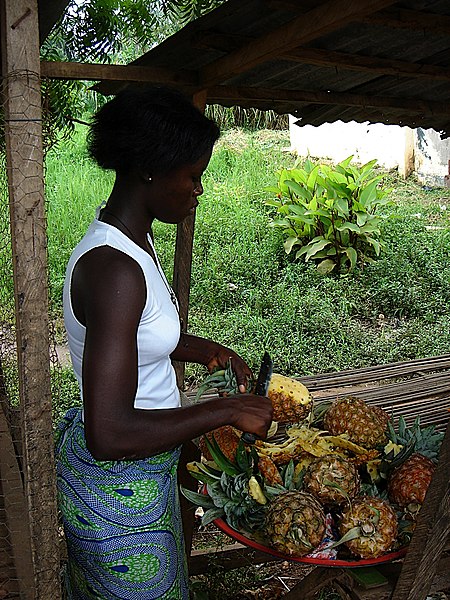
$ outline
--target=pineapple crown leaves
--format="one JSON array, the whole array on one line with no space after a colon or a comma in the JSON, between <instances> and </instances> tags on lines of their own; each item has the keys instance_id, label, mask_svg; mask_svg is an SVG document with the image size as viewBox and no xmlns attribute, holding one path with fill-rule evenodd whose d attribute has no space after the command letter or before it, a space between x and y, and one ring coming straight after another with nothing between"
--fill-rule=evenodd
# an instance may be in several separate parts
<instances>
[{"instance_id":1,"label":"pineapple crown leaves","mask_svg":"<svg viewBox=\"0 0 450 600\"><path fill-rule=\"evenodd\" d=\"M186 465L187 469L191 476L192 476L199 481L205 484L209 483L213 483L219 479L221 475L221 471L215 469L208 465L206 465L200 462L194 461Z\"/></svg>"},{"instance_id":2,"label":"pineapple crown leaves","mask_svg":"<svg viewBox=\"0 0 450 600\"><path fill-rule=\"evenodd\" d=\"M313 404L312 409L308 417L309 421L308 426L318 426L323 424L323 419L326 413L331 406L333 402L332 400L325 400L318 402L313 400Z\"/></svg>"},{"instance_id":3,"label":"pineapple crown leaves","mask_svg":"<svg viewBox=\"0 0 450 600\"><path fill-rule=\"evenodd\" d=\"M255 470L259 459L255 447L247 448L242 440L239 441L236 453L236 463L231 462L223 453L213 434L210 440L205 435L205 443L215 463L220 470L232 476L236 476L243 473L250 477Z\"/></svg>"},{"instance_id":4,"label":"pineapple crown leaves","mask_svg":"<svg viewBox=\"0 0 450 600\"><path fill-rule=\"evenodd\" d=\"M373 483L368 483L362 482L358 496L367 496L376 497L388 501L388 493L386 489L380 489Z\"/></svg>"},{"instance_id":5,"label":"pineapple crown leaves","mask_svg":"<svg viewBox=\"0 0 450 600\"><path fill-rule=\"evenodd\" d=\"M387 432L388 437L394 444L403 445L402 449L395 457L392 451L385 455L384 460L390 462L390 467L393 468L406 460L412 453L417 452L436 462L439 449L445 433L436 431L435 426L431 425L427 427L420 427L420 416L417 416L412 426L408 427L403 416L400 416L398 422L398 429L396 432L391 422L389 422Z\"/></svg>"},{"instance_id":6,"label":"pineapple crown leaves","mask_svg":"<svg viewBox=\"0 0 450 600\"><path fill-rule=\"evenodd\" d=\"M279 470L284 484L265 485L264 492L268 499L271 500L281 493L288 491L301 491L303 488L303 476L306 469L302 470L299 477L298 474L294 479L295 473L295 465L292 459L287 465Z\"/></svg>"},{"instance_id":7,"label":"pineapple crown leaves","mask_svg":"<svg viewBox=\"0 0 450 600\"><path fill-rule=\"evenodd\" d=\"M235 373L232 368L232 363L231 359L226 364L225 369L216 369L205 379L198 389L195 397L195 401L199 400L201 396L209 390L215 389L221 392L233 395L240 393ZM252 388L253 382L249 381L247 387L247 393Z\"/></svg>"},{"instance_id":8,"label":"pineapple crown leaves","mask_svg":"<svg viewBox=\"0 0 450 600\"><path fill-rule=\"evenodd\" d=\"M222 511L222 516L226 517L227 521L232 527L237 528L243 525L251 530L261 525L265 512L265 507L254 500L251 496L249 490L249 480L244 472L234 477L223 472L220 480L212 484L207 484L207 491L214 506Z\"/></svg>"}]
</instances>

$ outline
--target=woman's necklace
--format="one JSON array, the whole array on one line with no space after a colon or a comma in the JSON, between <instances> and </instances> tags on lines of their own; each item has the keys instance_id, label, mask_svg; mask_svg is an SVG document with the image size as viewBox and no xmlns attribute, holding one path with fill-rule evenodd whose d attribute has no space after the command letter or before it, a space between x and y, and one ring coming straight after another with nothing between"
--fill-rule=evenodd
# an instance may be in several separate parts
<instances>
[{"instance_id":1,"label":"woman's necklace","mask_svg":"<svg viewBox=\"0 0 450 600\"><path fill-rule=\"evenodd\" d=\"M178 300L172 288L169 284L165 275L160 266L154 249L152 245L147 238L148 243L147 250L150 255L167 290L170 296L171 301L174 305L178 313L179 311L179 305ZM137 240L131 231L123 221L108 209L104 208L101 212L101 216L106 214L115 219L128 233L131 239L134 243L140 247L142 247ZM147 234L148 236L151 234Z\"/></svg>"}]
</instances>

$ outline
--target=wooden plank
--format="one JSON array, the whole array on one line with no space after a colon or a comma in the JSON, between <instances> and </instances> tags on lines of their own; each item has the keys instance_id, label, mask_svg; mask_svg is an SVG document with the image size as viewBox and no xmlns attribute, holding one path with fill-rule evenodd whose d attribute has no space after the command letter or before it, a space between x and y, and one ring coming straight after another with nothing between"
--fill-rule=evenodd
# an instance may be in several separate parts
<instances>
[{"instance_id":1,"label":"wooden plank","mask_svg":"<svg viewBox=\"0 0 450 600\"><path fill-rule=\"evenodd\" d=\"M239 543L235 543L217 549L197 550L192 551L189 563L189 572L191 576L206 573L211 564L224 570L230 570L243 567L252 564L261 564L271 562L282 562L284 560L264 552L254 550Z\"/></svg>"},{"instance_id":2,"label":"wooden plank","mask_svg":"<svg viewBox=\"0 0 450 600\"><path fill-rule=\"evenodd\" d=\"M345 26L349 23L385 8L394 3L393 0L330 0L315 8L253 41L224 57L210 63L201 70L199 79L201 88L207 88L218 83L223 82L235 75L244 72L285 52L300 45L303 45Z\"/></svg>"},{"instance_id":3,"label":"wooden plank","mask_svg":"<svg viewBox=\"0 0 450 600\"><path fill-rule=\"evenodd\" d=\"M394 60L373 56L367 56L309 47L297 47L278 56L279 59L288 60L299 63L361 72L367 72L379 75L388 75L396 77L403 77L436 80L450 80L450 69L439 66L401 60ZM198 32L193 41L193 47L218 50L227 53L236 50L254 39L244 35L224 33L211 30Z\"/></svg>"},{"instance_id":4,"label":"wooden plank","mask_svg":"<svg viewBox=\"0 0 450 600\"><path fill-rule=\"evenodd\" d=\"M146 82L179 85L193 85L197 82L195 75L186 71L178 70L174 73L165 68L136 66L130 65L99 64L55 61L41 61L40 65L42 77L65 80L112 81L135 82Z\"/></svg>"},{"instance_id":5,"label":"wooden plank","mask_svg":"<svg viewBox=\"0 0 450 600\"><path fill-rule=\"evenodd\" d=\"M381 75L388 75L396 77L403 77L436 80L450 80L450 69L439 66L430 65L421 63L414 63L401 60L395 60L387 59L371 56L366 56L313 48L306 48L302 47L293 50L280 56L281 58L303 63L340 69L353 70L359 72L370 72Z\"/></svg>"},{"instance_id":6,"label":"wooden plank","mask_svg":"<svg viewBox=\"0 0 450 600\"><path fill-rule=\"evenodd\" d=\"M29 512L33 583L29 593L34 592L36 600L46 600L60 597L59 572L59 550L55 533L57 528L56 490L53 453L54 446L51 416L51 403L46 239L46 221L44 209L44 196L39 49L39 35L37 5L36 0L2 0L1 7L2 62L6 147L16 312L16 330L24 462L24 488Z\"/></svg>"},{"instance_id":7,"label":"wooden plank","mask_svg":"<svg viewBox=\"0 0 450 600\"><path fill-rule=\"evenodd\" d=\"M418 516L417 524L396 586L391 600L423 600L427 595L432 585L439 559L447 541L450 531L450 425L449 423L440 451L438 464L429 487L423 504Z\"/></svg>"},{"instance_id":8,"label":"wooden plank","mask_svg":"<svg viewBox=\"0 0 450 600\"><path fill-rule=\"evenodd\" d=\"M430 114L448 116L449 112L448 103L436 101L421 100L420 98L411 98L371 95L365 95L343 92L334 92L316 91L258 87L230 86L215 86L208 89L208 103L219 103L224 100L236 102L238 104L242 101L261 101L265 102L284 101L296 104L303 102L312 104L331 105L341 105L347 107L354 107L386 109L408 113L414 115Z\"/></svg>"},{"instance_id":9,"label":"wooden plank","mask_svg":"<svg viewBox=\"0 0 450 600\"><path fill-rule=\"evenodd\" d=\"M21 595L24 600L34 600L34 582L27 503L25 497L22 478L16 457L14 446L12 441L6 416L0 405L0 470L8 537L11 547L15 570L15 575L17 579Z\"/></svg>"},{"instance_id":10,"label":"wooden plank","mask_svg":"<svg viewBox=\"0 0 450 600\"><path fill-rule=\"evenodd\" d=\"M182 327L182 331L187 331L192 262L193 245L195 224L195 212L194 215L188 217L181 223L177 227L176 245L175 249L173 282L172 286L179 302L179 310ZM178 387L184 390L184 380L185 364L174 360L174 367L176 374ZM193 103L199 110L204 111L206 104L206 91L201 91L193 96Z\"/></svg>"},{"instance_id":11,"label":"wooden plank","mask_svg":"<svg viewBox=\"0 0 450 600\"><path fill-rule=\"evenodd\" d=\"M405 29L423 32L450 34L450 17L446 15L433 14L422 11L417 11L393 8L385 10L364 18L362 21L370 25L380 25L396 29Z\"/></svg>"},{"instance_id":12,"label":"wooden plank","mask_svg":"<svg viewBox=\"0 0 450 600\"><path fill-rule=\"evenodd\" d=\"M288 593L283 596L283 600L307 600L314 597L316 593L329 584L345 574L341 568L333 568L317 567L312 571L289 591Z\"/></svg>"}]
</instances>

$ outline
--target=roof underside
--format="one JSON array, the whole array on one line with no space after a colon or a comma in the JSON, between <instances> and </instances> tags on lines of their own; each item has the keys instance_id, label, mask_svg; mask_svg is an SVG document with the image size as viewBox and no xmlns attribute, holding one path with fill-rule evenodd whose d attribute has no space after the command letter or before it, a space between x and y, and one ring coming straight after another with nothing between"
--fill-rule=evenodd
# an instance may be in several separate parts
<instances>
[{"instance_id":1,"label":"roof underside","mask_svg":"<svg viewBox=\"0 0 450 600\"><path fill-rule=\"evenodd\" d=\"M336 121L378 122L436 129L446 136L450 134L450 2L446 0L411 0L400 2L389 0L360 0L356 3L345 0L229 0L224 5L195 21L131 64L162 69L169 74L173 84L190 94L206 89L208 103L261 109L294 114L302 124L318 125ZM106 94L114 93L129 83L103 81L96 88Z\"/></svg>"}]
</instances>

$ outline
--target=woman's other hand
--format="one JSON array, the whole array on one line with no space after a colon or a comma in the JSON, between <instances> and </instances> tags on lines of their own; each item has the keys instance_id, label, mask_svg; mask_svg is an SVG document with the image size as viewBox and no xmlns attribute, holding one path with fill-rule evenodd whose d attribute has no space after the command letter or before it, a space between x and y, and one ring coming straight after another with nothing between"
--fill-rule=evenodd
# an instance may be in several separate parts
<instances>
[{"instance_id":1,"label":"woman's other hand","mask_svg":"<svg viewBox=\"0 0 450 600\"><path fill-rule=\"evenodd\" d=\"M239 391L243 394L247 391L248 384L252 377L252 373L251 370L245 361L235 352L221 345L217 345L217 351L210 359L206 366L211 374L216 368L226 369L228 363L231 362L231 367L235 375L239 387Z\"/></svg>"}]
</instances>

